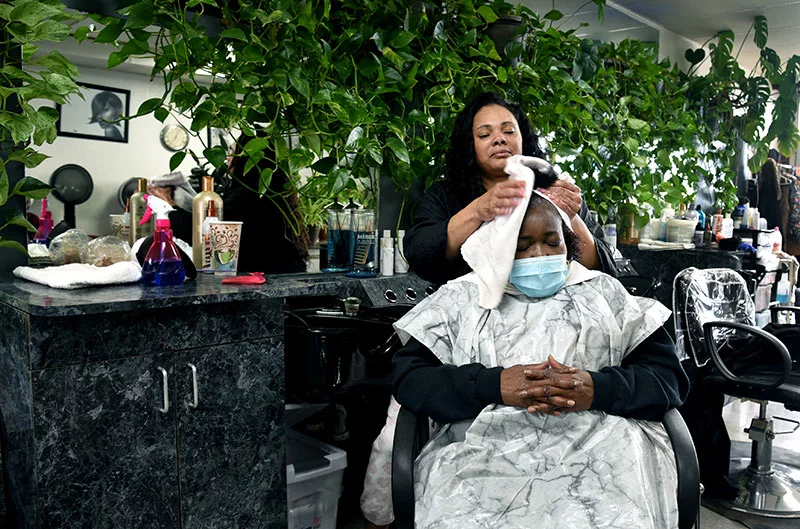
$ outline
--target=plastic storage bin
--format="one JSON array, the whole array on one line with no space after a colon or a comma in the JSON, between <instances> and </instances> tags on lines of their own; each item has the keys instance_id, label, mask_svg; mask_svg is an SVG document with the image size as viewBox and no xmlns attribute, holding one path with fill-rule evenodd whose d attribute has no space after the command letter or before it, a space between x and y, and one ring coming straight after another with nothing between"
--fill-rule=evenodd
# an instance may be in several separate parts
<instances>
[{"instance_id":1,"label":"plastic storage bin","mask_svg":"<svg viewBox=\"0 0 800 529\"><path fill-rule=\"evenodd\" d=\"M338 503L341 493L342 477L347 464L346 452L340 449L290 429L287 432L287 483L288 529L335 529Z\"/></svg>"}]
</instances>

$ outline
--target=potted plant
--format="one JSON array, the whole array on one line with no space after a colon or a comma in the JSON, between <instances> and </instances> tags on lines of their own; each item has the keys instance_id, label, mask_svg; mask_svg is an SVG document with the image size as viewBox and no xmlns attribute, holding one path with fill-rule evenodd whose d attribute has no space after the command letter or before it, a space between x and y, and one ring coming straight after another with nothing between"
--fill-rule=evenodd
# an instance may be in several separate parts
<instances>
[{"instance_id":1,"label":"potted plant","mask_svg":"<svg viewBox=\"0 0 800 529\"><path fill-rule=\"evenodd\" d=\"M330 199L316 197L307 193L299 195L298 209L307 228L312 246L317 246L322 238L323 240L327 221L326 206L330 203Z\"/></svg>"},{"instance_id":2,"label":"potted plant","mask_svg":"<svg viewBox=\"0 0 800 529\"><path fill-rule=\"evenodd\" d=\"M598 43L579 38L574 30L565 31L556 26L564 16L556 10L541 15L501 0L473 2L445 1L435 6L391 0L379 3L344 0L333 9L326 3L275 1L257 5L207 0L190 2L129 2L120 10L127 18L93 17L105 25L95 41L121 43L108 60L110 69L135 55L154 58L153 76L164 75L164 93L141 104L136 115L152 113L163 122L171 112L189 116L195 133L208 126L240 129L255 137L242 151L254 165L267 145L276 152L276 163L290 175L309 170L313 178L323 178L330 197L358 183L374 188L376 174L388 175L400 191L409 190L420 177L432 182L441 176L453 117L477 91L496 90L521 103L542 135L548 138L556 161L579 181L587 203L604 217L611 203L650 204L657 212L666 203L691 202L695 184L703 179L716 189L720 203L733 203L736 191L731 172L736 133L744 133L757 152L765 152L756 121L746 123L731 107L751 117L763 115L767 85L796 86L797 59L791 58L783 71L774 56L765 51L766 78L744 76L733 66L732 41L725 31L716 37L712 47L712 72L706 76L682 72L667 61L659 61L654 46L642 42ZM772 133L787 150L798 135L791 114L797 107L796 92L785 88L778 96ZM520 18L525 41L506 44L502 58L487 31L490 25L507 16ZM221 168L227 154L218 146L194 154ZM766 49L766 20L755 19L757 42ZM195 73L200 68L216 76L210 85L198 82ZM730 125L715 128L709 118L709 107ZM287 146L285 136L295 132L298 142ZM602 19L605 0L593 0ZM186 154L176 153L170 165L177 166ZM261 181L269 182L272 170L265 170ZM209 30L209 16L216 20L216 29Z\"/></svg>"},{"instance_id":3,"label":"potted plant","mask_svg":"<svg viewBox=\"0 0 800 529\"><path fill-rule=\"evenodd\" d=\"M55 109L45 105L34 108L33 100L44 100L64 104L70 95L79 94L79 89L75 82L78 72L76 67L57 51L35 56L38 41L63 41L72 35L70 23L81 19L78 15L67 13L63 4L55 0L12 0L0 6L0 33L3 43L0 53L0 144L0 209L4 214L0 221L0 251L18 251L21 256L27 255L25 231L37 231L27 220L23 198L41 199L46 197L52 188L37 179L24 176L24 169L38 166L47 157L35 147L55 141L58 115ZM0 271L9 271L20 258L8 258L7 252L1 260ZM88 28L79 28L75 33L75 38L82 39L88 34Z\"/></svg>"}]
</instances>

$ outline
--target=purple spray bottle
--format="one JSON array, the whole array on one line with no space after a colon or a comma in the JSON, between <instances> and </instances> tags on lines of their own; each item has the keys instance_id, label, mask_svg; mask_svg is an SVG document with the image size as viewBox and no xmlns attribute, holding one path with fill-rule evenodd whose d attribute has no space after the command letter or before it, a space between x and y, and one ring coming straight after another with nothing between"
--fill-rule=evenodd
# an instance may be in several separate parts
<instances>
[{"instance_id":1,"label":"purple spray bottle","mask_svg":"<svg viewBox=\"0 0 800 529\"><path fill-rule=\"evenodd\" d=\"M180 253L174 241L168 213L175 210L167 202L153 195L145 194L144 197L147 203L146 210L139 223L141 225L147 223L154 212L156 216L154 239L147 253L142 268L142 282L161 286L182 284L185 278L185 272Z\"/></svg>"}]
</instances>

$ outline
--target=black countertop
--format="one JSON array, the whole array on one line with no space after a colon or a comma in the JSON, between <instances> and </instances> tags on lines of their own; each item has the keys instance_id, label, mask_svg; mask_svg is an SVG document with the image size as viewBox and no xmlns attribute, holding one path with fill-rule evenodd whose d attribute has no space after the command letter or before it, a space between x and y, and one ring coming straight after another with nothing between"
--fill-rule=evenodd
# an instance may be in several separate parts
<instances>
[{"instance_id":1,"label":"black countertop","mask_svg":"<svg viewBox=\"0 0 800 529\"><path fill-rule=\"evenodd\" d=\"M82 315L189 306L202 304L257 300L267 298L283 298L299 296L337 296L341 298L355 295L378 307L383 301L383 293L388 289L396 290L401 303L410 301L403 299L403 292L410 286L419 291L420 300L427 284L412 273L366 279L348 278L343 273L329 274L299 274L267 276L267 282L260 285L223 285L220 278L210 274L199 274L195 280L187 281L182 285L161 287L136 283L121 285L72 289L58 289L14 277L11 273L0 274L0 302L31 315L51 317Z\"/></svg>"},{"instance_id":2,"label":"black countertop","mask_svg":"<svg viewBox=\"0 0 800 529\"><path fill-rule=\"evenodd\" d=\"M209 303L216 303L296 296L321 295L345 295L349 289L359 289L359 279L346 278L343 274L293 275L268 277L266 283L259 285L222 285L221 278L208 274L199 274L196 280L187 281L182 285L161 287L136 283L121 285L72 289L58 289L14 277L12 274L0 274L0 302L32 315L45 316L65 316L128 311L134 309L167 308Z\"/></svg>"}]
</instances>

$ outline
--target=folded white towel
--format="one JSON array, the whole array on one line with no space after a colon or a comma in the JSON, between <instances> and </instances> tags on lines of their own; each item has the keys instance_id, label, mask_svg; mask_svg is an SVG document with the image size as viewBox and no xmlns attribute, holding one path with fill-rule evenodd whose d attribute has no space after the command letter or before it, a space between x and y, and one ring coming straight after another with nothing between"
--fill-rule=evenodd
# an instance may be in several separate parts
<instances>
[{"instance_id":1,"label":"folded white towel","mask_svg":"<svg viewBox=\"0 0 800 529\"><path fill-rule=\"evenodd\" d=\"M668 242L646 239L641 239L638 245L639 250L661 251L665 250L688 249L694 249L695 247L693 243Z\"/></svg>"},{"instance_id":2,"label":"folded white towel","mask_svg":"<svg viewBox=\"0 0 800 529\"><path fill-rule=\"evenodd\" d=\"M39 269L23 266L14 269L13 273L17 277L55 288L66 289L73 289L91 286L97 286L130 283L138 281L141 277L141 267L137 262L125 261L105 267L98 267L93 265L76 263Z\"/></svg>"}]
</instances>

